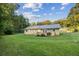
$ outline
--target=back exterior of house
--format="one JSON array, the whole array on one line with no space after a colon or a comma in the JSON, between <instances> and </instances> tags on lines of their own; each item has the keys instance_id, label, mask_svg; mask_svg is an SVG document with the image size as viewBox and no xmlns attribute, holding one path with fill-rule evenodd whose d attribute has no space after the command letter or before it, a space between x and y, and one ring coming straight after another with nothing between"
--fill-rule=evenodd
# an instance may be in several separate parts
<instances>
[{"instance_id":1,"label":"back exterior of house","mask_svg":"<svg viewBox=\"0 0 79 59\"><path fill-rule=\"evenodd\" d=\"M24 31L24 34L37 35L45 35L45 36L49 35L54 36L55 35L59 35L60 34L59 29L61 28L60 24L52 24L50 25L43 25L31 26L27 27Z\"/></svg>"}]
</instances>

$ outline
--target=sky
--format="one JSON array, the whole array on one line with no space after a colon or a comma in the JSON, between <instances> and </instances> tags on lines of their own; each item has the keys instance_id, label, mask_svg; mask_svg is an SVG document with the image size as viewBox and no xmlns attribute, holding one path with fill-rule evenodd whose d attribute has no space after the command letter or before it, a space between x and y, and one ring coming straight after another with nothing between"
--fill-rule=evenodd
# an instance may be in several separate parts
<instances>
[{"instance_id":1,"label":"sky","mask_svg":"<svg viewBox=\"0 0 79 59\"><path fill-rule=\"evenodd\" d=\"M18 4L20 5L19 9L15 11L17 15L23 14L22 15L26 18L28 18L30 23L33 22L39 22L47 20L56 21L54 20L65 19L67 17L71 8L74 7L75 4L73 3L24 3L26 4L20 3L22 4Z\"/></svg>"}]
</instances>

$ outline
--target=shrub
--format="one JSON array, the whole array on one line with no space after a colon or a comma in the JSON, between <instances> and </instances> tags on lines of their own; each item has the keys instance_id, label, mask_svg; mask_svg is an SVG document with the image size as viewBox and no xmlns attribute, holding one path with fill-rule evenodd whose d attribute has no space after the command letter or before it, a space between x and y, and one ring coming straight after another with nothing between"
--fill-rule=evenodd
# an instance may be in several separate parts
<instances>
[{"instance_id":1,"label":"shrub","mask_svg":"<svg viewBox=\"0 0 79 59\"><path fill-rule=\"evenodd\" d=\"M52 34L49 32L46 34L49 36Z\"/></svg>"},{"instance_id":2,"label":"shrub","mask_svg":"<svg viewBox=\"0 0 79 59\"><path fill-rule=\"evenodd\" d=\"M4 30L4 34L5 34L9 35L14 33L13 29L11 28L7 28Z\"/></svg>"},{"instance_id":3,"label":"shrub","mask_svg":"<svg viewBox=\"0 0 79 59\"><path fill-rule=\"evenodd\" d=\"M76 29L74 29L74 32L78 32L78 30Z\"/></svg>"}]
</instances>

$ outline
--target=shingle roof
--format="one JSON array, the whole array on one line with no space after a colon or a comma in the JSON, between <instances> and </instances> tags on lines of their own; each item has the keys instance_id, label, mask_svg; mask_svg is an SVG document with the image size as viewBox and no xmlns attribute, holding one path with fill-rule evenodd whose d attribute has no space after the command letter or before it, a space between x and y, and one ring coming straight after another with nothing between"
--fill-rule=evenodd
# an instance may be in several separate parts
<instances>
[{"instance_id":1,"label":"shingle roof","mask_svg":"<svg viewBox=\"0 0 79 59\"><path fill-rule=\"evenodd\" d=\"M43 25L31 26L30 26L25 29L48 29L52 28L53 29L60 28L61 27L60 24L52 24L50 25Z\"/></svg>"}]
</instances>

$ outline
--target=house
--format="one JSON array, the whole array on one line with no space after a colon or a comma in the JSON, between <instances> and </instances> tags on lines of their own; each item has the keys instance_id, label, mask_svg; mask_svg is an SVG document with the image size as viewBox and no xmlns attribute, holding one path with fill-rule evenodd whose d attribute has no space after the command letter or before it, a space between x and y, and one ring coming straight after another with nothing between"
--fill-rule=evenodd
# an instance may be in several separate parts
<instances>
[{"instance_id":1,"label":"house","mask_svg":"<svg viewBox=\"0 0 79 59\"><path fill-rule=\"evenodd\" d=\"M54 36L55 35L59 35L60 34L59 29L61 28L60 24L53 24L49 25L42 25L30 26L26 28L25 27L24 34L39 35L45 35L45 36L49 35Z\"/></svg>"}]
</instances>

